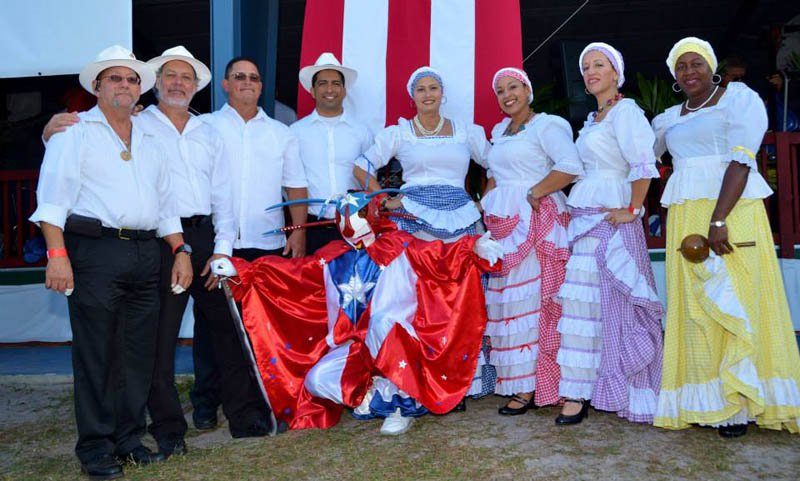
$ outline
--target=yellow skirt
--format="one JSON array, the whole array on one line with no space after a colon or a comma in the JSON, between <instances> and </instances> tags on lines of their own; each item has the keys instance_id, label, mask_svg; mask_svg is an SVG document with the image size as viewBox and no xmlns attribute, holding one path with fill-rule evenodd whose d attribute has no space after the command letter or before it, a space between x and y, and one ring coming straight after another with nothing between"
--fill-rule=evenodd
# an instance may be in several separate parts
<instances>
[{"instance_id":1,"label":"yellow skirt","mask_svg":"<svg viewBox=\"0 0 800 481\"><path fill-rule=\"evenodd\" d=\"M785 428L794 433L800 432L800 354L794 333L785 292L774 249L770 227L762 200L740 200L726 219L730 243L755 241L757 246L736 248L732 254L709 259L701 264L688 263L677 250L683 238L690 234L707 235L709 223L716 201L696 200L670 206L667 224L666 270L667 278L667 317L662 384L654 425L670 429L681 429L693 424L716 426L754 421L761 427L778 430Z\"/></svg>"}]
</instances>

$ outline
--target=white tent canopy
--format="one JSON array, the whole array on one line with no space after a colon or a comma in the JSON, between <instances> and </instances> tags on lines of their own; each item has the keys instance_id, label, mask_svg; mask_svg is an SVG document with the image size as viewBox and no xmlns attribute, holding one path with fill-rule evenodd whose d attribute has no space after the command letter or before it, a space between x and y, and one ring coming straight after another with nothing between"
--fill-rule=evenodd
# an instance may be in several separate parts
<instances>
[{"instance_id":1,"label":"white tent canopy","mask_svg":"<svg viewBox=\"0 0 800 481\"><path fill-rule=\"evenodd\" d=\"M0 0L0 78L76 74L88 63L92 61L100 50L113 44L117 44L132 48L132 9L131 0L91 0L69 1L37 0Z\"/></svg>"}]
</instances>

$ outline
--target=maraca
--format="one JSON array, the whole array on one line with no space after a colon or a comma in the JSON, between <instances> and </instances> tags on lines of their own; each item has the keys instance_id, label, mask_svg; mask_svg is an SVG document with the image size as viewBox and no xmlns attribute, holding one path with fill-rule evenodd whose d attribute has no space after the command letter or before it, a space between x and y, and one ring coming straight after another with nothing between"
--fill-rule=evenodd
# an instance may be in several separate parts
<instances>
[{"instance_id":1,"label":"maraca","mask_svg":"<svg viewBox=\"0 0 800 481\"><path fill-rule=\"evenodd\" d=\"M700 263L709 257L709 252L710 248L708 240L705 236L698 234L691 234L686 236L681 243L681 247L677 249L689 262L696 263ZM733 243L734 246L739 247L753 247L756 245L755 241L745 242Z\"/></svg>"}]
</instances>

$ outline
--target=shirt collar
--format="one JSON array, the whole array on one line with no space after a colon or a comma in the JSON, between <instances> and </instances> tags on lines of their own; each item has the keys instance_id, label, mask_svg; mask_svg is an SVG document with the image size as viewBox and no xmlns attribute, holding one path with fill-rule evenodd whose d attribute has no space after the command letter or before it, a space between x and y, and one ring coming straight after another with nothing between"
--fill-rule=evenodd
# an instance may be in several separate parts
<instances>
[{"instance_id":1,"label":"shirt collar","mask_svg":"<svg viewBox=\"0 0 800 481\"><path fill-rule=\"evenodd\" d=\"M349 118L346 110L343 110L342 114L338 117L337 122L340 123L344 123L348 125L353 125ZM323 118L315 108L310 115L312 122L324 122Z\"/></svg>"},{"instance_id":2,"label":"shirt collar","mask_svg":"<svg viewBox=\"0 0 800 481\"><path fill-rule=\"evenodd\" d=\"M232 115L239 119L244 124L244 120L238 112L231 106L226 102L220 110L228 115ZM265 121L269 118L260 106L258 106L256 116L252 120L260 120Z\"/></svg>"},{"instance_id":3,"label":"shirt collar","mask_svg":"<svg viewBox=\"0 0 800 481\"><path fill-rule=\"evenodd\" d=\"M152 104L144 110L153 115L162 123L172 128L177 132L177 130L171 120L158 108L157 104ZM193 113L189 112L189 119L182 133L185 134L202 124L202 122L198 121L196 117Z\"/></svg>"}]
</instances>

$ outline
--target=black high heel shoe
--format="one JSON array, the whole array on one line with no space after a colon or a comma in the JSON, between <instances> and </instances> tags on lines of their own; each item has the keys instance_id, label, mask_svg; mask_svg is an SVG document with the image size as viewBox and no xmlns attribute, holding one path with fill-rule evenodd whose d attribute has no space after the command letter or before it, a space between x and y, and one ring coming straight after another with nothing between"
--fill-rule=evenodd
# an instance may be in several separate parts
<instances>
[{"instance_id":1,"label":"black high heel shoe","mask_svg":"<svg viewBox=\"0 0 800 481\"><path fill-rule=\"evenodd\" d=\"M498 413L501 415L512 416L524 414L530 409L538 409L534 402L534 393L531 393L531 399L525 399L517 394L513 395L506 405L498 409ZM514 401L522 406L518 408L513 408L509 406Z\"/></svg>"},{"instance_id":2,"label":"black high heel shoe","mask_svg":"<svg viewBox=\"0 0 800 481\"><path fill-rule=\"evenodd\" d=\"M747 431L747 424L732 424L734 425L721 426L717 429L720 436L728 438L733 438L740 437L745 435Z\"/></svg>"},{"instance_id":3,"label":"black high heel shoe","mask_svg":"<svg viewBox=\"0 0 800 481\"><path fill-rule=\"evenodd\" d=\"M577 424L581 423L584 418L588 417L588 410L590 402L589 400L580 400L568 399L564 402L580 403L582 406L579 412L573 415L569 415L559 414L555 420L555 425L568 425Z\"/></svg>"}]
</instances>

